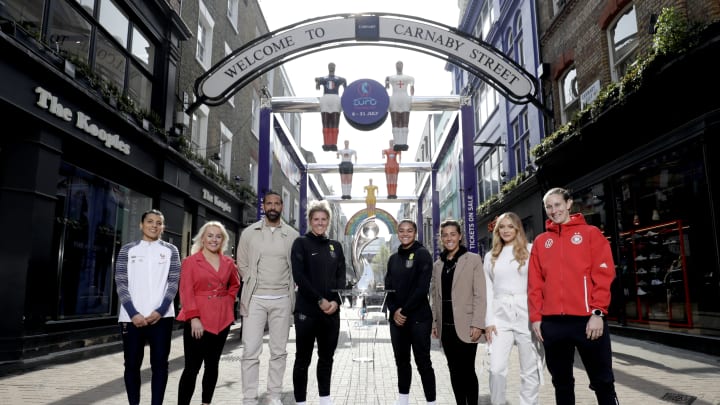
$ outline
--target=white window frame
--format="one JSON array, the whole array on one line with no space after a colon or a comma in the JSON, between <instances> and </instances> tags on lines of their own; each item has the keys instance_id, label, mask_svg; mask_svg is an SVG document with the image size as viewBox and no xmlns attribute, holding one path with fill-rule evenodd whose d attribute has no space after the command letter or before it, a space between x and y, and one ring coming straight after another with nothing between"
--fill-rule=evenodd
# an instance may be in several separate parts
<instances>
[{"instance_id":1,"label":"white window frame","mask_svg":"<svg viewBox=\"0 0 720 405\"><path fill-rule=\"evenodd\" d=\"M250 184L253 190L257 195L258 191L258 165L257 161L253 158L252 157L248 160L250 160L249 166L249 170Z\"/></svg>"},{"instance_id":2,"label":"white window frame","mask_svg":"<svg viewBox=\"0 0 720 405\"><path fill-rule=\"evenodd\" d=\"M198 155L202 157L206 157L207 149L208 127L209 107L205 105L201 105L194 111L192 116L191 139L191 149Z\"/></svg>"},{"instance_id":3,"label":"white window frame","mask_svg":"<svg viewBox=\"0 0 720 405\"><path fill-rule=\"evenodd\" d=\"M287 222L289 222L291 213L290 209L290 202L291 194L283 185L282 190L283 211L282 213L283 219Z\"/></svg>"},{"instance_id":4,"label":"white window frame","mask_svg":"<svg viewBox=\"0 0 720 405\"><path fill-rule=\"evenodd\" d=\"M220 164L222 171L225 175L229 177L231 172L232 154L232 145L233 133L223 124L225 123L220 122L221 133L220 134L220 143L219 148L220 158Z\"/></svg>"},{"instance_id":5,"label":"white window frame","mask_svg":"<svg viewBox=\"0 0 720 405\"><path fill-rule=\"evenodd\" d=\"M236 34L238 33L239 9L239 0L228 0L227 5L227 11L226 15L228 19Z\"/></svg>"},{"instance_id":6,"label":"white window frame","mask_svg":"<svg viewBox=\"0 0 720 405\"><path fill-rule=\"evenodd\" d=\"M572 119L579 110L579 95L577 81L577 73L575 66L568 68L558 81L561 107L561 118L563 123L567 122Z\"/></svg>"},{"instance_id":7,"label":"white window frame","mask_svg":"<svg viewBox=\"0 0 720 405\"><path fill-rule=\"evenodd\" d=\"M523 40L522 19L522 15L518 12L515 20L514 31L514 46L515 52L514 59L520 66L524 67L525 61L524 57Z\"/></svg>"},{"instance_id":8,"label":"white window frame","mask_svg":"<svg viewBox=\"0 0 720 405\"><path fill-rule=\"evenodd\" d=\"M231 48L227 42L224 42L224 46L225 56L227 56L232 53L232 49ZM235 98L236 94L233 95L227 99L227 103L233 108L235 108Z\"/></svg>"},{"instance_id":9,"label":"white window frame","mask_svg":"<svg viewBox=\"0 0 720 405\"><path fill-rule=\"evenodd\" d=\"M197 42L197 48L195 56L196 59L206 71L212 66L212 46L213 40L214 20L205 5L204 0L198 1L199 7L198 23Z\"/></svg>"},{"instance_id":10,"label":"white window frame","mask_svg":"<svg viewBox=\"0 0 720 405\"><path fill-rule=\"evenodd\" d=\"M252 97L251 112L251 120L252 124L251 131L258 140L259 138L260 114L260 99L257 92L253 91Z\"/></svg>"},{"instance_id":11,"label":"white window frame","mask_svg":"<svg viewBox=\"0 0 720 405\"><path fill-rule=\"evenodd\" d=\"M634 5L631 4L628 8L623 11L607 29L611 74L612 80L616 82L620 80L635 61L638 50L638 36L637 17ZM634 34L629 34L625 37L628 42L624 45L623 54L618 56L618 49L615 42L615 34L619 25L621 25L630 32L634 27Z\"/></svg>"}]
</instances>

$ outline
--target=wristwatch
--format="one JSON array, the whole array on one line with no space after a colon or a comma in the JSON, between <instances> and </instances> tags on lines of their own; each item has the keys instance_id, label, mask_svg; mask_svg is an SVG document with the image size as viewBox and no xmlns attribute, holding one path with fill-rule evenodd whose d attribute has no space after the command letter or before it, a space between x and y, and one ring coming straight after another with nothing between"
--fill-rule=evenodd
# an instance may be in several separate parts
<instances>
[{"instance_id":1,"label":"wristwatch","mask_svg":"<svg viewBox=\"0 0 720 405\"><path fill-rule=\"evenodd\" d=\"M603 312L599 309L595 309L593 310L592 311L592 315L594 315L600 317L604 317L604 316Z\"/></svg>"}]
</instances>

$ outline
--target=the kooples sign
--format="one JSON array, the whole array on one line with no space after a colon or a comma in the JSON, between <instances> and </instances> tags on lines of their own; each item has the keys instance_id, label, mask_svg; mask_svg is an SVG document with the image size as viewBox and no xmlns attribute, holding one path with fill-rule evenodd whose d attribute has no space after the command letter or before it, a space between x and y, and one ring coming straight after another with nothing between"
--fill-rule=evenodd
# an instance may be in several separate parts
<instances>
[{"instance_id":1,"label":"the kooples sign","mask_svg":"<svg viewBox=\"0 0 720 405\"><path fill-rule=\"evenodd\" d=\"M120 139L119 135L110 133L94 124L90 116L78 110L75 115L72 110L64 106L59 102L58 97L52 95L52 93L39 86L34 89L38 97L36 105L51 114L67 122L74 122L75 127L98 139L108 148L116 149L126 155L130 155L131 149L129 145Z\"/></svg>"},{"instance_id":2,"label":"the kooples sign","mask_svg":"<svg viewBox=\"0 0 720 405\"><path fill-rule=\"evenodd\" d=\"M210 202L221 209L221 210L230 214L232 210L230 204L223 200L213 193L206 189L202 189L202 196L206 201Z\"/></svg>"}]
</instances>

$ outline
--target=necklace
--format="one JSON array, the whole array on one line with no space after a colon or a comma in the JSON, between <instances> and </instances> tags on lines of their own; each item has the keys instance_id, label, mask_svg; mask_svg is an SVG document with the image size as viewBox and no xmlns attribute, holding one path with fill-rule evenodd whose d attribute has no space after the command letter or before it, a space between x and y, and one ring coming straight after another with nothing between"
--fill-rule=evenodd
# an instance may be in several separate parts
<instances>
[{"instance_id":1,"label":"necklace","mask_svg":"<svg viewBox=\"0 0 720 405\"><path fill-rule=\"evenodd\" d=\"M446 274L448 274L455 269L457 263L453 263L451 267L447 267L446 270L445 268Z\"/></svg>"}]
</instances>

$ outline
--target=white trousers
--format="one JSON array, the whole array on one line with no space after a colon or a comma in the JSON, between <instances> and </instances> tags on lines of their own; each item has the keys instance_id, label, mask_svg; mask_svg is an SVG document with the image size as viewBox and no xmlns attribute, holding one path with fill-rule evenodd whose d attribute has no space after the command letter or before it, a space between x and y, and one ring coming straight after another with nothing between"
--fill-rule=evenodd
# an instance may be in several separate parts
<instances>
[{"instance_id":1,"label":"white trousers","mask_svg":"<svg viewBox=\"0 0 720 405\"><path fill-rule=\"evenodd\" d=\"M489 384L491 396L491 404L496 405L506 405L506 391L509 360L513 345L517 345L520 364L520 405L538 405L541 379L540 355L537 348L532 339L529 322L526 295L503 295L495 297L494 304L497 334L493 336L492 342L488 347L490 354Z\"/></svg>"},{"instance_id":2,"label":"white trousers","mask_svg":"<svg viewBox=\"0 0 720 405\"><path fill-rule=\"evenodd\" d=\"M271 397L279 400L281 398L287 353L286 347L289 336L289 330L291 318L290 297L283 297L275 299L262 299L251 297L247 316L243 317L242 342L244 347L241 361L242 367L242 385L244 404L249 405L257 405L258 397L259 373L259 358L262 351L264 331L267 322L269 330L269 343L270 357L268 370L267 389Z\"/></svg>"}]
</instances>

